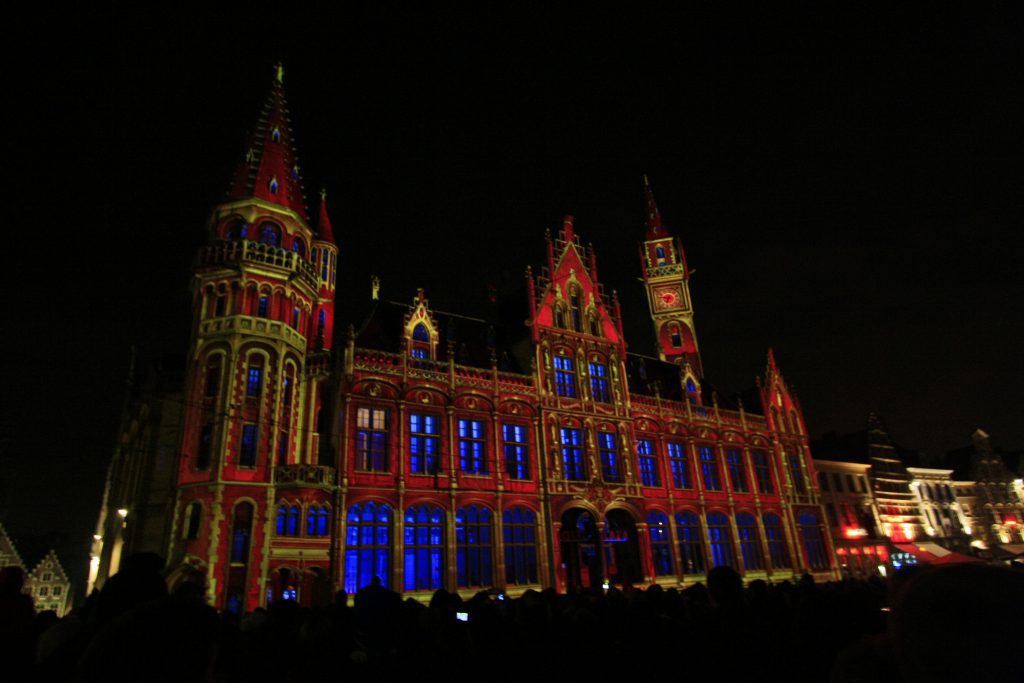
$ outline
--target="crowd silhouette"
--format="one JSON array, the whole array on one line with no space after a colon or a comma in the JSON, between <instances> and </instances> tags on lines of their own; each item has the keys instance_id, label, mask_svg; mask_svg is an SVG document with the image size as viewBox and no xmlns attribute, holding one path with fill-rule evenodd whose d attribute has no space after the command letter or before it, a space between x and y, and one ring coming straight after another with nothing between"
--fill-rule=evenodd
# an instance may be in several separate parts
<instances>
[{"instance_id":1,"label":"crowd silhouette","mask_svg":"<svg viewBox=\"0 0 1024 683\"><path fill-rule=\"evenodd\" d=\"M807 574L797 581L744 583L732 568L716 567L705 581L680 589L659 587L590 590L569 594L529 590L515 598L484 590L469 599L438 589L426 605L388 590L376 579L352 598L339 591L332 604L309 609L285 600L240 616L208 607L201 574L168 591L161 558L148 553L128 557L119 572L63 620L51 612L34 613L30 598L21 592L24 576L16 566L0 571L0 656L8 671L21 671L38 680L97 681L219 681L410 680L470 677L505 680L560 676L676 679L906 682L956 680L1024 681L1021 644L1024 640L1024 571L999 567L972 565L908 568L885 581L880 578L817 583Z\"/></svg>"}]
</instances>

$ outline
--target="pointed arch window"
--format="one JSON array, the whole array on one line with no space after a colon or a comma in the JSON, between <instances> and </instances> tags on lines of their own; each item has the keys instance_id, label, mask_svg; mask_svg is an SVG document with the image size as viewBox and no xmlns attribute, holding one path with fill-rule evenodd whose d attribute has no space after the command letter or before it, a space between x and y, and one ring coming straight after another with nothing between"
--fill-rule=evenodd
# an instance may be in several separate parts
<instances>
[{"instance_id":1,"label":"pointed arch window","mask_svg":"<svg viewBox=\"0 0 1024 683\"><path fill-rule=\"evenodd\" d=\"M225 231L225 239L229 241L234 240L244 239L247 237L248 229L248 224L244 221L240 219L235 219L229 223Z\"/></svg>"},{"instance_id":2,"label":"pointed arch window","mask_svg":"<svg viewBox=\"0 0 1024 683\"><path fill-rule=\"evenodd\" d=\"M582 321L582 297L580 289L574 285L570 290L570 312L573 330L579 332L583 332Z\"/></svg>"},{"instance_id":3,"label":"pointed arch window","mask_svg":"<svg viewBox=\"0 0 1024 683\"><path fill-rule=\"evenodd\" d=\"M735 518L739 540L740 549L745 570L764 570L764 561L755 517L751 513L738 513Z\"/></svg>"},{"instance_id":4,"label":"pointed arch window","mask_svg":"<svg viewBox=\"0 0 1024 683\"><path fill-rule=\"evenodd\" d=\"M435 590L443 586L444 568L444 513L440 507L425 504L408 508L405 516L404 539L404 560L405 590Z\"/></svg>"},{"instance_id":5,"label":"pointed arch window","mask_svg":"<svg viewBox=\"0 0 1024 683\"><path fill-rule=\"evenodd\" d=\"M346 520L347 524L344 563L344 588L350 595L355 593L361 588L369 585L375 576L379 578L383 587L390 586L390 567L392 532L392 511L388 505L371 501L363 503L354 505L349 508Z\"/></svg>"},{"instance_id":6,"label":"pointed arch window","mask_svg":"<svg viewBox=\"0 0 1024 683\"><path fill-rule=\"evenodd\" d=\"M421 359L429 359L431 356L430 334L427 326L423 323L419 323L414 328L412 333L410 354L412 358Z\"/></svg>"},{"instance_id":7,"label":"pointed arch window","mask_svg":"<svg viewBox=\"0 0 1024 683\"><path fill-rule=\"evenodd\" d=\"M689 511L684 511L675 514L677 537L683 574L705 574L705 555L699 519L696 513Z\"/></svg>"},{"instance_id":8,"label":"pointed arch window","mask_svg":"<svg viewBox=\"0 0 1024 683\"><path fill-rule=\"evenodd\" d=\"M328 535L330 516L329 507L313 505L308 508L307 515L306 535L312 537L324 537Z\"/></svg>"},{"instance_id":9,"label":"pointed arch window","mask_svg":"<svg viewBox=\"0 0 1024 683\"><path fill-rule=\"evenodd\" d=\"M665 250L663 246L657 246L655 249L656 262L658 266L666 265L666 255Z\"/></svg>"},{"instance_id":10,"label":"pointed arch window","mask_svg":"<svg viewBox=\"0 0 1024 683\"><path fill-rule=\"evenodd\" d=\"M486 507L473 505L456 510L456 549L458 586L465 588L473 587L486 588L493 585L492 573L492 512Z\"/></svg>"},{"instance_id":11,"label":"pointed arch window","mask_svg":"<svg viewBox=\"0 0 1024 683\"><path fill-rule=\"evenodd\" d=\"M765 513L762 518L771 564L774 569L780 569L790 567L790 562L783 532L781 518L777 515L773 513Z\"/></svg>"},{"instance_id":12,"label":"pointed arch window","mask_svg":"<svg viewBox=\"0 0 1024 683\"><path fill-rule=\"evenodd\" d=\"M255 355L250 358L248 369L246 389L246 396L252 398L257 398L261 395L263 380L263 364L262 357Z\"/></svg>"},{"instance_id":13,"label":"pointed arch window","mask_svg":"<svg viewBox=\"0 0 1024 683\"><path fill-rule=\"evenodd\" d=\"M512 507L503 512L503 535L505 555L505 579L507 585L525 585L538 583L536 536L536 514L526 507Z\"/></svg>"},{"instance_id":14,"label":"pointed arch window","mask_svg":"<svg viewBox=\"0 0 1024 683\"><path fill-rule=\"evenodd\" d=\"M596 315L591 315L588 319L589 329L591 335L597 337L601 336L601 332L600 325L599 321Z\"/></svg>"},{"instance_id":15,"label":"pointed arch window","mask_svg":"<svg viewBox=\"0 0 1024 683\"><path fill-rule=\"evenodd\" d=\"M279 128L275 127L272 132L271 138L274 143L280 143L281 139L281 133Z\"/></svg>"},{"instance_id":16,"label":"pointed arch window","mask_svg":"<svg viewBox=\"0 0 1024 683\"><path fill-rule=\"evenodd\" d=\"M729 566L735 568L735 564L730 526L728 517L723 512L707 512L708 535L710 543L711 558L713 567L722 566Z\"/></svg>"},{"instance_id":17,"label":"pointed arch window","mask_svg":"<svg viewBox=\"0 0 1024 683\"><path fill-rule=\"evenodd\" d=\"M652 564L655 576L670 576L674 574L671 549L671 537L668 517L663 512L653 511L648 514L647 521L651 544Z\"/></svg>"},{"instance_id":18,"label":"pointed arch window","mask_svg":"<svg viewBox=\"0 0 1024 683\"><path fill-rule=\"evenodd\" d=\"M257 315L259 317L265 318L268 317L269 307L269 296L264 294L260 296L258 300Z\"/></svg>"},{"instance_id":19,"label":"pointed arch window","mask_svg":"<svg viewBox=\"0 0 1024 683\"><path fill-rule=\"evenodd\" d=\"M269 190L271 194L277 194L278 189L279 185L276 178L272 178L269 183Z\"/></svg>"},{"instance_id":20,"label":"pointed arch window","mask_svg":"<svg viewBox=\"0 0 1024 683\"><path fill-rule=\"evenodd\" d=\"M306 253L306 246L304 241L301 237L295 236L292 246L294 252L298 254L301 257L305 257Z\"/></svg>"},{"instance_id":21,"label":"pointed arch window","mask_svg":"<svg viewBox=\"0 0 1024 683\"><path fill-rule=\"evenodd\" d=\"M824 535L820 521L816 514L809 512L803 512L798 515L798 525L810 568L814 570L826 570L829 565L825 549Z\"/></svg>"}]
</instances>

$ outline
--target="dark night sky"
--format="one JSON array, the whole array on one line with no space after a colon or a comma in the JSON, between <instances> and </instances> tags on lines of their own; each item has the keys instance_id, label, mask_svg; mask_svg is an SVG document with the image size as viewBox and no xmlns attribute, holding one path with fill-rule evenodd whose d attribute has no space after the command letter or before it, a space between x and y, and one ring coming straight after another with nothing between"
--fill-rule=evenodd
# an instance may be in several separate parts
<instances>
[{"instance_id":1,"label":"dark night sky","mask_svg":"<svg viewBox=\"0 0 1024 683\"><path fill-rule=\"evenodd\" d=\"M436 309L461 311L483 297L486 284L517 285L527 264L542 264L544 231L572 212L582 238L596 245L602 281L621 295L631 349L646 353L651 345L635 247L642 237L639 176L649 173L664 220L682 239L692 269L697 328L708 378L725 393L745 389L762 370L768 345L801 398L812 434L861 429L870 410L882 414L898 442L936 454L963 445L980 425L1004 448L1024 447L1021 196L1022 47L1021 16L864 8L754 15L679 9L674 15L519 13L481 15L371 12L276 14L283 6L243 19L230 13L195 15L176 7L161 16L124 3L81 16L38 15L14 27L6 44L5 225L13 244L4 272L9 281L0 447L2 521L20 537L54 532L67 552L82 552L93 530L133 342L147 357L188 347L189 267L210 207L221 197L270 84L271 65L281 58L308 200L326 186L341 252L343 296L368 297L370 272L382 275L387 298L406 300L422 285ZM75 571L84 569L84 555L66 558Z\"/></svg>"}]
</instances>

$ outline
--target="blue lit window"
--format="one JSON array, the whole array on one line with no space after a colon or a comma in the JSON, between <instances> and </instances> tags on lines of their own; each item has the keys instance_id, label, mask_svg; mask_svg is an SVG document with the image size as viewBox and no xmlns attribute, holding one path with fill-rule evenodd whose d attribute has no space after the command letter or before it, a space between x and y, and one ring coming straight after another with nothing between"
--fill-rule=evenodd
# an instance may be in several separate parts
<instances>
[{"instance_id":1,"label":"blue lit window","mask_svg":"<svg viewBox=\"0 0 1024 683\"><path fill-rule=\"evenodd\" d=\"M670 576L674 574L671 549L671 535L668 517L663 512L653 511L648 514L647 520L651 543L652 561L655 576Z\"/></svg>"},{"instance_id":2,"label":"blue lit window","mask_svg":"<svg viewBox=\"0 0 1024 683\"><path fill-rule=\"evenodd\" d=\"M699 451L703 481L706 490L715 491L722 490L717 461L714 453L714 449L710 446L699 446Z\"/></svg>"},{"instance_id":3,"label":"blue lit window","mask_svg":"<svg viewBox=\"0 0 1024 683\"><path fill-rule=\"evenodd\" d=\"M503 513L503 532L505 556L505 578L508 585L538 584L536 538L536 518L534 512L524 507L511 507Z\"/></svg>"},{"instance_id":4,"label":"blue lit window","mask_svg":"<svg viewBox=\"0 0 1024 683\"><path fill-rule=\"evenodd\" d=\"M417 474L437 474L439 470L439 429L438 418L434 415L412 413L410 417L410 471Z\"/></svg>"},{"instance_id":5,"label":"blue lit window","mask_svg":"<svg viewBox=\"0 0 1024 683\"><path fill-rule=\"evenodd\" d=\"M456 547L458 586L464 588L474 587L485 588L493 585L492 574L492 518L491 511L485 507L470 506L456 510Z\"/></svg>"},{"instance_id":6,"label":"blue lit window","mask_svg":"<svg viewBox=\"0 0 1024 683\"><path fill-rule=\"evenodd\" d=\"M783 532L781 520L779 516L773 513L767 513L763 515L763 524L771 562L773 569L779 569L788 568L790 564L789 556Z\"/></svg>"},{"instance_id":7,"label":"blue lit window","mask_svg":"<svg viewBox=\"0 0 1024 683\"><path fill-rule=\"evenodd\" d=\"M671 324L669 328L670 333L671 343L674 348L681 348L683 345L681 332L678 324Z\"/></svg>"},{"instance_id":8,"label":"blue lit window","mask_svg":"<svg viewBox=\"0 0 1024 683\"><path fill-rule=\"evenodd\" d=\"M250 397L256 397L260 396L262 389L263 372L261 366L250 365L248 371L246 391L246 395Z\"/></svg>"},{"instance_id":9,"label":"blue lit window","mask_svg":"<svg viewBox=\"0 0 1024 683\"><path fill-rule=\"evenodd\" d=\"M784 458L788 461L793 485L797 494L804 494L807 492L800 460L799 455L789 454L784 454Z\"/></svg>"},{"instance_id":10,"label":"blue lit window","mask_svg":"<svg viewBox=\"0 0 1024 683\"><path fill-rule=\"evenodd\" d=\"M661 246L657 246L655 250L656 260L657 265L664 265L666 262L665 249Z\"/></svg>"},{"instance_id":11,"label":"blue lit window","mask_svg":"<svg viewBox=\"0 0 1024 683\"><path fill-rule=\"evenodd\" d=\"M231 222L227 228L225 235L226 240L235 240L247 238L248 226L244 221L237 219Z\"/></svg>"},{"instance_id":12,"label":"blue lit window","mask_svg":"<svg viewBox=\"0 0 1024 683\"><path fill-rule=\"evenodd\" d=\"M412 358L421 359L426 359L430 358L430 336L427 327L422 323L415 325L412 335L412 341L410 349L410 354Z\"/></svg>"},{"instance_id":13,"label":"blue lit window","mask_svg":"<svg viewBox=\"0 0 1024 683\"><path fill-rule=\"evenodd\" d=\"M305 242L299 237L295 237L293 244L293 251L299 255L300 257L304 257L306 253L306 249Z\"/></svg>"},{"instance_id":14,"label":"blue lit window","mask_svg":"<svg viewBox=\"0 0 1024 683\"><path fill-rule=\"evenodd\" d=\"M275 127L272 132L272 141L278 144L281 140L281 134L279 129Z\"/></svg>"},{"instance_id":15,"label":"blue lit window","mask_svg":"<svg viewBox=\"0 0 1024 683\"><path fill-rule=\"evenodd\" d=\"M556 391L557 395L567 397L576 397L576 388L573 362L571 358L564 356L554 356L555 379Z\"/></svg>"},{"instance_id":16,"label":"blue lit window","mask_svg":"<svg viewBox=\"0 0 1024 683\"><path fill-rule=\"evenodd\" d=\"M503 429L505 465L505 471L511 479L529 479L529 463L526 426L514 424L504 424Z\"/></svg>"},{"instance_id":17,"label":"blue lit window","mask_svg":"<svg viewBox=\"0 0 1024 683\"><path fill-rule=\"evenodd\" d=\"M361 407L357 410L356 470L379 472L386 472L388 468L387 444L388 414L386 410L377 408Z\"/></svg>"},{"instance_id":18,"label":"blue lit window","mask_svg":"<svg viewBox=\"0 0 1024 683\"><path fill-rule=\"evenodd\" d=\"M774 494L774 489L772 483L771 470L767 454L763 451L752 451L752 457L755 475L758 485L759 492L763 494Z\"/></svg>"},{"instance_id":19,"label":"blue lit window","mask_svg":"<svg viewBox=\"0 0 1024 683\"><path fill-rule=\"evenodd\" d=\"M322 267L321 265L321 278L324 282L328 280L329 269L330 255L326 249L321 252Z\"/></svg>"},{"instance_id":20,"label":"blue lit window","mask_svg":"<svg viewBox=\"0 0 1024 683\"><path fill-rule=\"evenodd\" d=\"M267 222L260 225L259 236L259 241L264 244L274 247L279 247L281 244L281 231L279 227L273 223ZM272 182L272 192L276 192L276 180Z\"/></svg>"},{"instance_id":21,"label":"blue lit window","mask_svg":"<svg viewBox=\"0 0 1024 683\"><path fill-rule=\"evenodd\" d=\"M300 309L296 307L297 308L293 308L292 317L292 328L298 330L300 322Z\"/></svg>"},{"instance_id":22,"label":"blue lit window","mask_svg":"<svg viewBox=\"0 0 1024 683\"><path fill-rule=\"evenodd\" d=\"M602 476L605 482L618 483L623 481L622 473L615 434L607 432L598 432L598 447L602 469Z\"/></svg>"},{"instance_id":23,"label":"blue lit window","mask_svg":"<svg viewBox=\"0 0 1024 683\"><path fill-rule=\"evenodd\" d=\"M239 465L245 467L254 467L256 463L258 429L256 424L251 423L243 425L239 456Z\"/></svg>"},{"instance_id":24,"label":"blue lit window","mask_svg":"<svg viewBox=\"0 0 1024 683\"><path fill-rule=\"evenodd\" d=\"M260 296L258 300L257 316L266 318L268 314L269 302L269 298L266 296Z\"/></svg>"},{"instance_id":25,"label":"blue lit window","mask_svg":"<svg viewBox=\"0 0 1024 683\"><path fill-rule=\"evenodd\" d=\"M756 521L753 515L749 513L739 513L735 516L736 521L739 544L745 570L759 570L764 569L764 561Z\"/></svg>"},{"instance_id":26,"label":"blue lit window","mask_svg":"<svg viewBox=\"0 0 1024 683\"><path fill-rule=\"evenodd\" d=\"M444 574L444 512L438 507L432 507L426 504L407 509L405 516L404 537L404 590L435 590L443 586Z\"/></svg>"},{"instance_id":27,"label":"blue lit window","mask_svg":"<svg viewBox=\"0 0 1024 683\"><path fill-rule=\"evenodd\" d=\"M277 508L275 532L277 536L282 536L286 535L288 514L288 506L282 505Z\"/></svg>"},{"instance_id":28,"label":"blue lit window","mask_svg":"<svg viewBox=\"0 0 1024 683\"><path fill-rule=\"evenodd\" d=\"M233 523L230 562L235 563L248 563L253 507L251 503L244 502L238 504L235 509Z\"/></svg>"},{"instance_id":29,"label":"blue lit window","mask_svg":"<svg viewBox=\"0 0 1024 683\"><path fill-rule=\"evenodd\" d=\"M729 449L726 453L727 464L731 483L733 491L743 493L748 492L747 478L741 450L735 449Z\"/></svg>"},{"instance_id":30,"label":"blue lit window","mask_svg":"<svg viewBox=\"0 0 1024 683\"><path fill-rule=\"evenodd\" d=\"M419 347L414 347L411 351L411 357L417 359L427 359L427 349Z\"/></svg>"},{"instance_id":31,"label":"blue lit window","mask_svg":"<svg viewBox=\"0 0 1024 683\"><path fill-rule=\"evenodd\" d=\"M459 441L458 445L461 471L473 474L486 474L488 470L486 460L485 438L484 423L479 420L460 419L458 423Z\"/></svg>"},{"instance_id":32,"label":"blue lit window","mask_svg":"<svg viewBox=\"0 0 1024 683\"><path fill-rule=\"evenodd\" d=\"M312 505L307 512L306 536L321 537L328 535L330 513L328 508Z\"/></svg>"},{"instance_id":33,"label":"blue lit window","mask_svg":"<svg viewBox=\"0 0 1024 683\"><path fill-rule=\"evenodd\" d=\"M731 530L727 516L720 512L708 512L707 517L708 533L710 544L712 567L723 566L735 567Z\"/></svg>"},{"instance_id":34,"label":"blue lit window","mask_svg":"<svg viewBox=\"0 0 1024 683\"><path fill-rule=\"evenodd\" d=\"M649 439L638 439L637 444L638 465L641 477L641 482L643 486L660 486L653 441Z\"/></svg>"},{"instance_id":35,"label":"blue lit window","mask_svg":"<svg viewBox=\"0 0 1024 683\"><path fill-rule=\"evenodd\" d=\"M611 401L607 373L607 366L603 364L593 362L589 364L592 396L594 400L599 402L608 403Z\"/></svg>"},{"instance_id":36,"label":"blue lit window","mask_svg":"<svg viewBox=\"0 0 1024 683\"><path fill-rule=\"evenodd\" d=\"M819 519L813 512L803 512L798 515L798 525L811 570L823 570L828 569L829 563L826 556L824 539Z\"/></svg>"},{"instance_id":37,"label":"blue lit window","mask_svg":"<svg viewBox=\"0 0 1024 683\"><path fill-rule=\"evenodd\" d=\"M348 508L345 549L344 589L351 595L371 583L374 576L379 577L384 587L388 587L391 579L390 573L392 513L388 505L371 501Z\"/></svg>"},{"instance_id":38,"label":"blue lit window","mask_svg":"<svg viewBox=\"0 0 1024 683\"><path fill-rule=\"evenodd\" d=\"M586 479L586 471L581 444L580 429L562 428L560 432L562 447L563 470L564 478L568 480L582 481Z\"/></svg>"},{"instance_id":39,"label":"blue lit window","mask_svg":"<svg viewBox=\"0 0 1024 683\"><path fill-rule=\"evenodd\" d=\"M693 487L688 464L685 445L677 442L668 442L667 447L674 488L689 489Z\"/></svg>"},{"instance_id":40,"label":"blue lit window","mask_svg":"<svg viewBox=\"0 0 1024 683\"><path fill-rule=\"evenodd\" d=\"M705 560L703 539L698 516L692 511L677 512L675 516L676 521L677 539L679 544L683 574L705 574Z\"/></svg>"}]
</instances>

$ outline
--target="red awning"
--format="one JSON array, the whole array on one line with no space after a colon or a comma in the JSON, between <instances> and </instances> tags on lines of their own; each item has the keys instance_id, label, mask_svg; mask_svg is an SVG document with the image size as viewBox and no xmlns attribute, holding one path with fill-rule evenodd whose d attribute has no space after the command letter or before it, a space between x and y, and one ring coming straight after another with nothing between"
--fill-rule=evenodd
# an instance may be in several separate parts
<instances>
[{"instance_id":1,"label":"red awning","mask_svg":"<svg viewBox=\"0 0 1024 683\"><path fill-rule=\"evenodd\" d=\"M950 553L931 562L931 564L938 565L942 565L960 563L972 563L987 564L986 561L979 558L954 552L950 552Z\"/></svg>"},{"instance_id":2,"label":"red awning","mask_svg":"<svg viewBox=\"0 0 1024 683\"><path fill-rule=\"evenodd\" d=\"M939 556L930 552L923 547L912 543L895 543L894 545L901 551L915 556L921 563L933 563L940 558Z\"/></svg>"}]
</instances>

